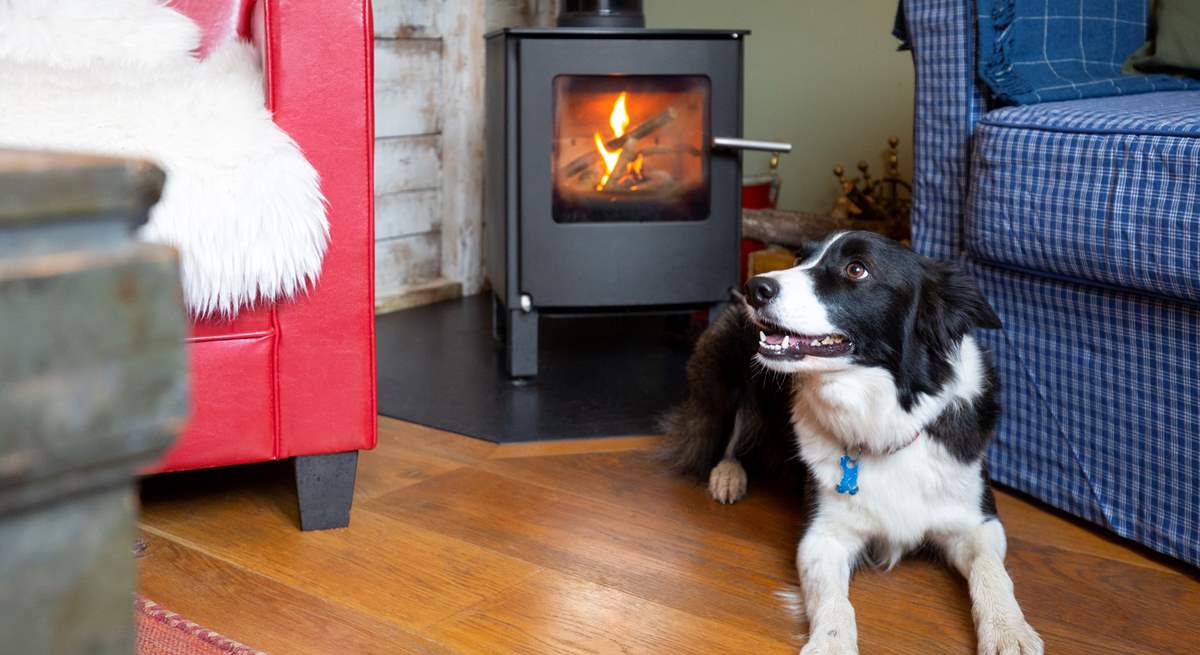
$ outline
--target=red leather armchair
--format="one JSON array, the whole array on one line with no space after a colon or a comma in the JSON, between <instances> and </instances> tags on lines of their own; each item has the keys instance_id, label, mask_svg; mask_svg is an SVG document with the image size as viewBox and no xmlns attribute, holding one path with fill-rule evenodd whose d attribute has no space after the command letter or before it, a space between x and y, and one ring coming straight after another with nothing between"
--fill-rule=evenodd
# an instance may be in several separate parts
<instances>
[{"instance_id":1,"label":"red leather armchair","mask_svg":"<svg viewBox=\"0 0 1200 655\"><path fill-rule=\"evenodd\" d=\"M376 405L373 316L373 54L370 1L366 0L171 0L170 5L199 22L204 32L201 56L229 38L251 38L261 53L265 78L265 98L277 124L290 134L319 173L332 232L319 283L303 298L243 311L234 321L201 321L192 325L188 346L191 372L191 419L178 442L157 467L159 472L295 458L302 530L347 526L358 450L373 448L376 440Z\"/></svg>"}]
</instances>

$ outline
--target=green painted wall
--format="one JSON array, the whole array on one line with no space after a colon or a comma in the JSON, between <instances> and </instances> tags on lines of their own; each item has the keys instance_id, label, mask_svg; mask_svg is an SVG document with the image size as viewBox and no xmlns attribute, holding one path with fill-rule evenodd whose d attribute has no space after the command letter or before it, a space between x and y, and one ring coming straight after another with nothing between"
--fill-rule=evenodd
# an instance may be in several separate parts
<instances>
[{"instance_id":1,"label":"green painted wall","mask_svg":"<svg viewBox=\"0 0 1200 655\"><path fill-rule=\"evenodd\" d=\"M839 161L852 171L857 161L867 159L874 175L882 172L888 136L900 137L901 175L910 177L912 154L913 74L910 52L896 52L897 42L891 35L897 0L644 0L648 27L743 28L753 30L746 43L745 135L749 138L777 139L794 143L793 154L783 156L780 171L783 182L780 204L781 208L828 212L839 189L830 169ZM754 153L746 155L744 172L749 175L767 170L767 156Z\"/></svg>"}]
</instances>

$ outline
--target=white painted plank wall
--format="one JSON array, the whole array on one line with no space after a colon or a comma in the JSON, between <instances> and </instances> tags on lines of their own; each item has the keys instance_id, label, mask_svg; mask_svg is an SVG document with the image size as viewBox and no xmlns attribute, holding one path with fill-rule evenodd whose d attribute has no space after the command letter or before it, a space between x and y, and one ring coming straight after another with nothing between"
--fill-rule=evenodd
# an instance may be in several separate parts
<instances>
[{"instance_id":1,"label":"white painted plank wall","mask_svg":"<svg viewBox=\"0 0 1200 655\"><path fill-rule=\"evenodd\" d=\"M557 0L446 0L441 4L437 21L442 25L444 110L443 129L443 193L442 240L443 275L462 282L464 294L476 293L484 288L483 235L483 172L485 109L484 94L485 45L483 35L498 28L523 25L549 25Z\"/></svg>"},{"instance_id":2,"label":"white painted plank wall","mask_svg":"<svg viewBox=\"0 0 1200 655\"><path fill-rule=\"evenodd\" d=\"M441 133L442 43L441 39L376 39L374 47L375 71L374 97L376 110L375 126L377 138L408 135Z\"/></svg>"},{"instance_id":3,"label":"white painted plank wall","mask_svg":"<svg viewBox=\"0 0 1200 655\"><path fill-rule=\"evenodd\" d=\"M449 0L373 0L373 26L375 39L401 39L418 37L435 38L440 36L435 18L438 8Z\"/></svg>"},{"instance_id":4,"label":"white painted plank wall","mask_svg":"<svg viewBox=\"0 0 1200 655\"><path fill-rule=\"evenodd\" d=\"M375 193L377 197L385 194L426 189L441 189L441 137L436 134L375 138Z\"/></svg>"},{"instance_id":5,"label":"white painted plank wall","mask_svg":"<svg viewBox=\"0 0 1200 655\"><path fill-rule=\"evenodd\" d=\"M375 239L378 241L427 233L436 230L441 218L440 194L437 189L421 189L380 195L376 199Z\"/></svg>"},{"instance_id":6,"label":"white painted plank wall","mask_svg":"<svg viewBox=\"0 0 1200 655\"><path fill-rule=\"evenodd\" d=\"M395 307L413 288L425 288L442 277L441 227L442 199L442 160L441 156L443 43L437 31L435 15L443 0L377 0L373 3L375 38L375 82L374 87L376 140L375 151L375 289L377 310Z\"/></svg>"},{"instance_id":7,"label":"white painted plank wall","mask_svg":"<svg viewBox=\"0 0 1200 655\"><path fill-rule=\"evenodd\" d=\"M376 310L383 311L478 291L482 286L482 199L484 32L508 25L547 24L556 0L377 0L373 1L375 46Z\"/></svg>"}]
</instances>

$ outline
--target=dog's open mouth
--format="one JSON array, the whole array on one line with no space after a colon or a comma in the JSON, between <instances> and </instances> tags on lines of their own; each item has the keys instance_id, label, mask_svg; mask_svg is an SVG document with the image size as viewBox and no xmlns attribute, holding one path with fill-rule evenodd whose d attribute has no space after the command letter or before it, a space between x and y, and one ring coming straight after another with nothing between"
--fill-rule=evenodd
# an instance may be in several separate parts
<instances>
[{"instance_id":1,"label":"dog's open mouth","mask_svg":"<svg viewBox=\"0 0 1200 655\"><path fill-rule=\"evenodd\" d=\"M778 359L799 359L805 356L834 357L848 354L852 349L853 345L850 339L840 334L806 335L793 333L771 328L771 331L759 330L759 354L767 358Z\"/></svg>"}]
</instances>

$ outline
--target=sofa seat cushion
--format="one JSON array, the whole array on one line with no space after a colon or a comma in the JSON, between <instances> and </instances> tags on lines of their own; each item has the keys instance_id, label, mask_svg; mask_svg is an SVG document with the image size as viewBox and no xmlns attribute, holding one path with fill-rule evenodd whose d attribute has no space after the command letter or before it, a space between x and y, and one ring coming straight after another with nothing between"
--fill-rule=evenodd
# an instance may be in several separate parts
<instances>
[{"instance_id":1,"label":"sofa seat cushion","mask_svg":"<svg viewBox=\"0 0 1200 655\"><path fill-rule=\"evenodd\" d=\"M986 114L976 129L966 221L966 246L972 257L1011 268L1126 289L1130 288L1185 301L1200 302L1200 91L1180 91L1058 102L998 109Z\"/></svg>"}]
</instances>

